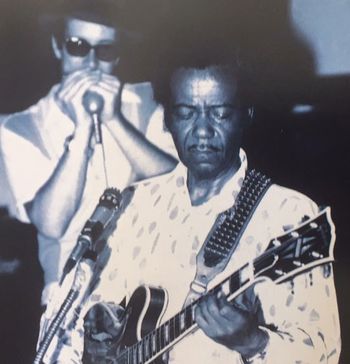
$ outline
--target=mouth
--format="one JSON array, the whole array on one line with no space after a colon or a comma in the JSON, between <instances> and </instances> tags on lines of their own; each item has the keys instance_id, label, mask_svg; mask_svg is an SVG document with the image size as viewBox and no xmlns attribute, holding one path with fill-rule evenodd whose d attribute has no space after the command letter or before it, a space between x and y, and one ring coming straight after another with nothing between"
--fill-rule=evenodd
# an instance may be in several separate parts
<instances>
[{"instance_id":1,"label":"mouth","mask_svg":"<svg viewBox=\"0 0 350 364\"><path fill-rule=\"evenodd\" d=\"M194 144L189 147L189 151L195 153L215 153L221 150L220 149L214 145L202 143L199 144Z\"/></svg>"}]
</instances>

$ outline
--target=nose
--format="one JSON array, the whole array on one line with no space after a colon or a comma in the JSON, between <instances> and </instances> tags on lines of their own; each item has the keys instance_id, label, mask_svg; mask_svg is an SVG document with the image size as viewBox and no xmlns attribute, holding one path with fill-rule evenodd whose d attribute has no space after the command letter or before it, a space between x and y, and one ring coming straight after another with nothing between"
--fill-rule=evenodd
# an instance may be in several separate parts
<instances>
[{"instance_id":1,"label":"nose","mask_svg":"<svg viewBox=\"0 0 350 364\"><path fill-rule=\"evenodd\" d=\"M97 60L95 49L92 48L87 56L87 60L89 69L92 70L96 70L98 67L98 58Z\"/></svg>"},{"instance_id":2,"label":"nose","mask_svg":"<svg viewBox=\"0 0 350 364\"><path fill-rule=\"evenodd\" d=\"M195 122L193 129L193 133L196 137L201 138L209 138L213 137L215 132L210 120L210 119L204 112L199 115L198 116Z\"/></svg>"}]
</instances>

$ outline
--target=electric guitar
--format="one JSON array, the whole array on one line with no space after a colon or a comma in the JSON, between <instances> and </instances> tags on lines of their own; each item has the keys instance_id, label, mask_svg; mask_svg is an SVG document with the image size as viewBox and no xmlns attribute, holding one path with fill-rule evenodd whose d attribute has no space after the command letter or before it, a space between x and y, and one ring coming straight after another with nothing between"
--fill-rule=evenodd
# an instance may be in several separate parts
<instances>
[{"instance_id":1,"label":"electric guitar","mask_svg":"<svg viewBox=\"0 0 350 364\"><path fill-rule=\"evenodd\" d=\"M219 284L212 288L207 294L214 294L221 290L230 302L247 288L260 280L269 279L278 284L316 266L324 264L325 274L331 274L331 267L329 263L333 261L334 237L333 231L334 227L330 218L330 211L328 207L315 218L304 222L295 229L287 232L283 235L272 240L264 253L251 262L246 264ZM167 298L166 291L160 288L154 288L140 285L134 292L126 309L129 315L124 334L118 352L113 363L118 364L147 364L151 362L157 362L161 360L161 355L197 328L194 311L203 296L185 307L178 313L165 322L159 325L160 320L167 306Z\"/></svg>"}]
</instances>

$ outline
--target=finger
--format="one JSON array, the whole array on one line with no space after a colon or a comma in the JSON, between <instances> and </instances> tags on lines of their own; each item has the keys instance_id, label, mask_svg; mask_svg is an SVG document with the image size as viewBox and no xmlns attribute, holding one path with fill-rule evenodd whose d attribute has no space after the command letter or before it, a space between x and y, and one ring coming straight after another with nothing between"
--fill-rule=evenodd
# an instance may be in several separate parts
<instances>
[{"instance_id":1,"label":"finger","mask_svg":"<svg viewBox=\"0 0 350 364\"><path fill-rule=\"evenodd\" d=\"M73 86L79 81L89 77L90 76L96 75L100 80L101 76L101 72L99 71L93 71L85 69L81 70L79 70L74 72L70 74L61 82L60 89L63 90L68 88L69 89Z\"/></svg>"},{"instance_id":2,"label":"finger","mask_svg":"<svg viewBox=\"0 0 350 364\"><path fill-rule=\"evenodd\" d=\"M105 85L105 86L109 87L114 90L114 92L120 95L121 95L123 88L124 84L122 83L116 78L112 76L108 75L103 75L100 80L99 84Z\"/></svg>"},{"instance_id":3,"label":"finger","mask_svg":"<svg viewBox=\"0 0 350 364\"><path fill-rule=\"evenodd\" d=\"M196 317L196 321L198 325L199 328L202 329L209 337L210 330L210 326L201 314L197 314Z\"/></svg>"},{"instance_id":4,"label":"finger","mask_svg":"<svg viewBox=\"0 0 350 364\"><path fill-rule=\"evenodd\" d=\"M100 79L100 83L103 83L108 84L112 86L115 86L120 87L121 83L118 79L113 78L109 78L101 77Z\"/></svg>"},{"instance_id":5,"label":"finger","mask_svg":"<svg viewBox=\"0 0 350 364\"><path fill-rule=\"evenodd\" d=\"M110 85L106 83L99 83L97 86L98 88L114 95L114 96L118 95L120 88L119 86L111 85Z\"/></svg>"},{"instance_id":6,"label":"finger","mask_svg":"<svg viewBox=\"0 0 350 364\"><path fill-rule=\"evenodd\" d=\"M219 300L216 295L211 295L207 297L206 304L208 313L212 319L217 321L221 320L220 309L219 304Z\"/></svg>"},{"instance_id":7,"label":"finger","mask_svg":"<svg viewBox=\"0 0 350 364\"><path fill-rule=\"evenodd\" d=\"M89 88L94 84L98 82L98 76L95 74L91 75L88 75L85 77L79 80L73 85L69 87L67 87L59 92L58 96L60 99L69 101L72 97L80 92L81 93L88 89Z\"/></svg>"},{"instance_id":8,"label":"finger","mask_svg":"<svg viewBox=\"0 0 350 364\"><path fill-rule=\"evenodd\" d=\"M205 297L207 298L200 303L200 304L203 316L208 323L208 325L212 328L211 332L215 332L217 335L222 334L222 329L226 324L227 326L227 321L223 319L220 313L218 304L217 304L215 296L211 295L212 296Z\"/></svg>"},{"instance_id":9,"label":"finger","mask_svg":"<svg viewBox=\"0 0 350 364\"><path fill-rule=\"evenodd\" d=\"M256 295L254 290L255 286L253 285L249 287L234 300L234 304L238 307L247 312L252 312L257 310L258 299Z\"/></svg>"},{"instance_id":10,"label":"finger","mask_svg":"<svg viewBox=\"0 0 350 364\"><path fill-rule=\"evenodd\" d=\"M200 328L205 328L209 325L207 321L203 312L203 308L201 304L198 304L195 310L195 319Z\"/></svg>"},{"instance_id":11,"label":"finger","mask_svg":"<svg viewBox=\"0 0 350 364\"><path fill-rule=\"evenodd\" d=\"M104 73L102 73L101 78L101 80L107 82L116 83L120 85L121 83L118 78L112 75Z\"/></svg>"},{"instance_id":12,"label":"finger","mask_svg":"<svg viewBox=\"0 0 350 364\"><path fill-rule=\"evenodd\" d=\"M78 83L82 82L91 78L95 78L97 83L101 78L101 72L97 70L95 71L89 71L85 69L83 70L77 71L69 75L65 78L63 80L60 85L60 92L64 92L63 93L67 90L69 90L73 87Z\"/></svg>"},{"instance_id":13,"label":"finger","mask_svg":"<svg viewBox=\"0 0 350 364\"><path fill-rule=\"evenodd\" d=\"M227 303L226 304L221 306L220 311L221 318L223 322L230 323L234 322L238 323L241 322L243 317L244 317L241 311L237 308Z\"/></svg>"},{"instance_id":14,"label":"finger","mask_svg":"<svg viewBox=\"0 0 350 364\"><path fill-rule=\"evenodd\" d=\"M196 321L199 327L203 330L206 335L214 339L214 340L224 334L224 330L222 324L223 323L218 322L211 317L207 308L207 302L201 302L196 311Z\"/></svg>"}]
</instances>

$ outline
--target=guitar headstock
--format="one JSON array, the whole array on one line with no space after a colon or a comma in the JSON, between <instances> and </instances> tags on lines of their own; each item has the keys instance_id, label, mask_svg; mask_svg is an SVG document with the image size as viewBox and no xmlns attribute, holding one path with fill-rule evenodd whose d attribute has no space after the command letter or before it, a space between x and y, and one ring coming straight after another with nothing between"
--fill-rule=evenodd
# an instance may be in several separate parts
<instances>
[{"instance_id":1,"label":"guitar headstock","mask_svg":"<svg viewBox=\"0 0 350 364\"><path fill-rule=\"evenodd\" d=\"M329 262L334 260L333 252L334 246L334 233L333 235L334 226L330 217L330 209L325 207L315 218L305 221L295 229L288 231L284 234L272 240L271 241L266 252L254 261L255 276L266 276L277 282L282 281L293 275L294 275L318 265Z\"/></svg>"}]
</instances>

